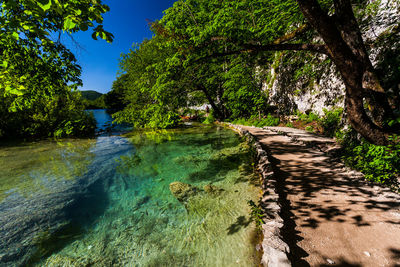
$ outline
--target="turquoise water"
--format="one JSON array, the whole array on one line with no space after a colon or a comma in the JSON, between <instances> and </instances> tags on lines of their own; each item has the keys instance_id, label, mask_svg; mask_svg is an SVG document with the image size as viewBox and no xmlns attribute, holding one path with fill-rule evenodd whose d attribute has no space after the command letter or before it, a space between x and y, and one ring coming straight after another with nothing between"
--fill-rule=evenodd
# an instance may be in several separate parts
<instances>
[{"instance_id":1,"label":"turquoise water","mask_svg":"<svg viewBox=\"0 0 400 267\"><path fill-rule=\"evenodd\" d=\"M0 244L0 266L28 264L35 266L258 266L259 260L255 247L259 233L250 219L247 201L259 199L258 177L253 173L251 154L247 145L241 142L236 134L229 130L214 126L189 126L180 129L157 131L135 131L123 136L103 136L90 140L65 140L57 142L46 141L20 146L0 148L0 226L0 238L5 241ZM172 182L182 182L197 188L184 200L179 201L169 190Z\"/></svg>"}]
</instances>

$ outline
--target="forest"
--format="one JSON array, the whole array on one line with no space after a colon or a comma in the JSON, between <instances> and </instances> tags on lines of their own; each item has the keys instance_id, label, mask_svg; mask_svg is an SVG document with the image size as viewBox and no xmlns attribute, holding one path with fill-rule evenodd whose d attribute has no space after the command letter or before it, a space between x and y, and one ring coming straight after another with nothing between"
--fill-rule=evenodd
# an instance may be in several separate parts
<instances>
[{"instance_id":1,"label":"forest","mask_svg":"<svg viewBox=\"0 0 400 267\"><path fill-rule=\"evenodd\" d=\"M367 39L365 34L382 6L382 1L350 0L301 0L293 1L263 0L217 1L187 0L175 2L164 14L160 20L148 23L154 33L152 38L133 45L131 50L120 58L120 72L106 98L116 123L129 123L138 128L172 128L180 125L182 116L195 115L208 123L214 120L239 122L250 124L295 126L287 118L295 114L298 121L315 121L313 125L306 126L311 131L320 127L325 134L339 138L346 146L349 164L371 173L385 161L385 167L379 167L381 174L373 176L380 181L392 180L399 172L400 144L397 136L400 128L399 101L400 65L399 27L395 19L379 36ZM71 34L92 29L92 37L112 42L114 36L102 27L103 15L110 9L100 1L55 1L9 0L2 2L0 9L1 38L0 45L0 137L40 138L46 137L84 136L93 135L95 126L94 119L87 113L79 92L81 70L74 55L59 41L54 41L51 35L62 32ZM334 76L344 85L332 103L342 102L342 106L331 105L323 114L316 115L312 111L302 112L290 100L290 95L309 93L327 72ZM279 75L281 85L279 94L274 96L271 90ZM210 106L210 114L201 114L194 108L206 104ZM327 87L325 94L334 89ZM372 160L376 165L366 164ZM376 58L372 63L371 54Z\"/></svg>"}]
</instances>

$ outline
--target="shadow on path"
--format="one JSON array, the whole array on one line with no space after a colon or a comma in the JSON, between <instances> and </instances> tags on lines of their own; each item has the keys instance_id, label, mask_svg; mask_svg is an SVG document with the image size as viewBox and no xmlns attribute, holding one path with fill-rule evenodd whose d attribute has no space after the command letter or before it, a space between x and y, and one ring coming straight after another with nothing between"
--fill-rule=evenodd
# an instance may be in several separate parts
<instances>
[{"instance_id":1,"label":"shadow on path","mask_svg":"<svg viewBox=\"0 0 400 267\"><path fill-rule=\"evenodd\" d=\"M281 216L284 220L285 225L282 229L281 234L289 246L291 251L290 259L295 266L382 266L383 262L387 261L400 265L400 238L392 238L395 236L400 237L400 196L392 193L388 190L370 186L366 182L346 171L337 159L328 157L323 153L300 144L291 143L288 138L262 129L250 128L248 129L270 152L270 157L277 182L277 189L282 207ZM368 257L362 254L365 249L373 249L375 253ZM329 264L326 257L320 255L328 255L335 263Z\"/></svg>"}]
</instances>

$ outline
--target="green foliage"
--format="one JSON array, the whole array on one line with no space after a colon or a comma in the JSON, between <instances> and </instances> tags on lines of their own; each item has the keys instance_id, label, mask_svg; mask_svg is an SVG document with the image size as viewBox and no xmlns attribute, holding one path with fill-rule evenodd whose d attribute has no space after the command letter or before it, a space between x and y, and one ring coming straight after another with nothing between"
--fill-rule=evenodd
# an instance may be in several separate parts
<instances>
[{"instance_id":1,"label":"green foliage","mask_svg":"<svg viewBox=\"0 0 400 267\"><path fill-rule=\"evenodd\" d=\"M75 113L72 117L70 113L68 118L60 123L57 128L54 132L53 136L57 138L72 136L87 136L92 135L95 129L96 122L94 117L92 113L87 114L85 113Z\"/></svg>"},{"instance_id":2,"label":"green foliage","mask_svg":"<svg viewBox=\"0 0 400 267\"><path fill-rule=\"evenodd\" d=\"M0 52L1 56L0 73L0 132L3 137L35 137L80 135L93 129L93 122L83 110L84 106L81 101L79 95L73 92L81 83L80 77L81 71L73 54L58 41L53 41L54 35L62 32L73 33L93 27L94 37L99 36L108 41L112 41L112 35L104 30L102 24L102 14L108 11L108 7L99 1L84 0L53 1L39 1L27 0L13 1L3 1L0 7Z\"/></svg>"},{"instance_id":3,"label":"green foliage","mask_svg":"<svg viewBox=\"0 0 400 267\"><path fill-rule=\"evenodd\" d=\"M306 126L305 130L309 132L314 132L314 127L310 125L308 126Z\"/></svg>"},{"instance_id":4,"label":"green foliage","mask_svg":"<svg viewBox=\"0 0 400 267\"><path fill-rule=\"evenodd\" d=\"M280 122L280 119L271 115L272 114L269 114L265 117L260 119L259 120L257 116L253 116L249 119L242 118L238 119L232 121L233 124L236 124L250 126L262 127L269 126L278 126Z\"/></svg>"},{"instance_id":5,"label":"green foliage","mask_svg":"<svg viewBox=\"0 0 400 267\"><path fill-rule=\"evenodd\" d=\"M205 124L211 124L215 122L216 121L214 117L213 112L209 113L209 114L203 122Z\"/></svg>"},{"instance_id":6,"label":"green foliage","mask_svg":"<svg viewBox=\"0 0 400 267\"><path fill-rule=\"evenodd\" d=\"M263 216L264 218L264 213L260 205L255 204L254 201L250 200L248 202L249 207L250 205L251 212L250 214L252 219L255 223L257 227L257 228L261 228L264 223Z\"/></svg>"},{"instance_id":7,"label":"green foliage","mask_svg":"<svg viewBox=\"0 0 400 267\"><path fill-rule=\"evenodd\" d=\"M325 135L332 137L336 135L340 128L340 123L342 118L343 110L342 108L337 108L330 111L326 109L323 109L325 115L321 118L320 123L323 129Z\"/></svg>"},{"instance_id":8,"label":"green foliage","mask_svg":"<svg viewBox=\"0 0 400 267\"><path fill-rule=\"evenodd\" d=\"M81 94L84 99L91 100L93 101L101 97L103 94L96 91L90 90L86 90L88 91L81 91Z\"/></svg>"},{"instance_id":9,"label":"green foliage","mask_svg":"<svg viewBox=\"0 0 400 267\"><path fill-rule=\"evenodd\" d=\"M287 127L294 128L294 126L292 122L289 122L284 125Z\"/></svg>"},{"instance_id":10,"label":"green foliage","mask_svg":"<svg viewBox=\"0 0 400 267\"><path fill-rule=\"evenodd\" d=\"M180 119L177 112L184 97L179 91L184 89L177 83L171 79L177 73L170 71L166 71L166 59L169 54L169 48L163 47L162 39L155 37L153 39L145 41L133 49L127 54L122 56L120 63L120 69L126 73L119 76L113 85L113 90L106 97L106 103L111 97L119 102L125 103L123 109L118 111L113 114L115 121L119 123L130 123L139 128L143 127L156 128L170 128L178 125Z\"/></svg>"},{"instance_id":11,"label":"green foliage","mask_svg":"<svg viewBox=\"0 0 400 267\"><path fill-rule=\"evenodd\" d=\"M255 70L239 57L234 59L223 77L224 81L223 88L224 86L223 98L231 119L243 117L249 117L265 109L267 101L265 94L261 90L263 80L255 78Z\"/></svg>"},{"instance_id":12,"label":"green foliage","mask_svg":"<svg viewBox=\"0 0 400 267\"><path fill-rule=\"evenodd\" d=\"M364 140L357 140L355 137L355 132L352 130L346 133L342 143L344 151L342 157L346 164L360 171L364 174L366 179L372 182L398 186L398 179L400 175L400 136L395 136L390 139L394 142L390 145L386 146L380 146L374 145Z\"/></svg>"},{"instance_id":13,"label":"green foliage","mask_svg":"<svg viewBox=\"0 0 400 267\"><path fill-rule=\"evenodd\" d=\"M158 123L150 123L151 119L145 116L147 110L161 110L176 113L180 110L193 106L210 103L214 110L214 117L221 120L228 119L247 118L254 115L265 116L267 98L262 89L263 82L268 74L255 66L266 65L261 62L274 56L269 52L255 56L247 53L238 56L212 57L206 56L236 48L236 44L232 44L229 40L242 40L246 42L268 43L290 30L294 29L293 22L302 22L302 16L295 1L239 1L235 2L187 0L174 2L174 6L165 11L162 19L152 24L152 29L155 34L153 38L133 47L130 53L122 56L120 65L122 74L117 79L112 92L118 90L125 107L113 115L116 120L133 123L144 128ZM276 125L278 120L268 117L257 123L261 125ZM216 36L218 40L209 41ZM163 116L168 112L160 112Z\"/></svg>"},{"instance_id":14,"label":"green foliage","mask_svg":"<svg viewBox=\"0 0 400 267\"><path fill-rule=\"evenodd\" d=\"M93 134L96 124L94 118L89 114L84 111L84 106L80 98L80 94L66 90L50 98L40 92L31 100L34 101L32 105L21 110L10 112L7 106L7 102L0 103L0 127L2 134L1 138L36 137L55 137L78 136L87 136Z\"/></svg>"},{"instance_id":15,"label":"green foliage","mask_svg":"<svg viewBox=\"0 0 400 267\"><path fill-rule=\"evenodd\" d=\"M105 101L106 95L104 95L96 91L90 90L86 91L82 91L80 92L82 96L82 100L85 107L85 109L106 109L107 107Z\"/></svg>"},{"instance_id":16,"label":"green foliage","mask_svg":"<svg viewBox=\"0 0 400 267\"><path fill-rule=\"evenodd\" d=\"M313 121L318 122L320 119L320 117L316 114L312 112L308 113L309 114L302 113L299 111L297 111L298 120L301 121L303 121L308 123L315 122Z\"/></svg>"}]
</instances>

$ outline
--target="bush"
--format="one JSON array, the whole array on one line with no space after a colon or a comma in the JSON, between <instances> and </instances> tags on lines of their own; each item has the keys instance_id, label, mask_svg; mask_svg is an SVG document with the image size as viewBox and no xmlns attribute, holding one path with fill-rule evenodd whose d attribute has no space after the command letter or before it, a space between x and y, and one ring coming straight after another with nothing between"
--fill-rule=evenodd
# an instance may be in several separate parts
<instances>
[{"instance_id":1,"label":"bush","mask_svg":"<svg viewBox=\"0 0 400 267\"><path fill-rule=\"evenodd\" d=\"M354 140L354 132L347 132L343 141L344 153L342 157L346 164L353 168L360 171L364 174L366 179L372 182L391 185L398 185L398 178L400 174L400 136L392 137L394 144L387 146L382 146L374 145L362 139L361 141Z\"/></svg>"},{"instance_id":2,"label":"bush","mask_svg":"<svg viewBox=\"0 0 400 267\"><path fill-rule=\"evenodd\" d=\"M311 126L308 126L304 129L309 132L314 132L314 127L310 125Z\"/></svg>"},{"instance_id":3,"label":"bush","mask_svg":"<svg viewBox=\"0 0 400 267\"><path fill-rule=\"evenodd\" d=\"M263 124L263 126L275 126L279 125L280 121L280 119L272 116L271 114L267 114L269 115L265 118L261 120Z\"/></svg>"},{"instance_id":4,"label":"bush","mask_svg":"<svg viewBox=\"0 0 400 267\"><path fill-rule=\"evenodd\" d=\"M343 112L343 108L338 108L331 111L329 111L326 109L323 110L325 115L324 116L320 121L320 124L322 127L325 135L332 137L335 136L340 127L340 123L342 116Z\"/></svg>"},{"instance_id":5,"label":"bush","mask_svg":"<svg viewBox=\"0 0 400 267\"><path fill-rule=\"evenodd\" d=\"M280 121L280 119L272 116L271 114L268 114L267 117L260 119L258 119L258 116L253 116L249 119L240 118L233 121L231 122L234 124L238 124L248 126L264 127L265 126L275 126L279 125Z\"/></svg>"},{"instance_id":6,"label":"bush","mask_svg":"<svg viewBox=\"0 0 400 267\"><path fill-rule=\"evenodd\" d=\"M288 122L288 124L287 122L285 126L287 127L294 128L294 126L292 122Z\"/></svg>"},{"instance_id":7,"label":"bush","mask_svg":"<svg viewBox=\"0 0 400 267\"><path fill-rule=\"evenodd\" d=\"M72 120L64 120L54 132L53 136L57 138L72 136L76 137L80 137L89 136L93 134L95 130L96 126L96 121L94 117L93 113L82 112L74 115L77 116Z\"/></svg>"},{"instance_id":8,"label":"bush","mask_svg":"<svg viewBox=\"0 0 400 267\"><path fill-rule=\"evenodd\" d=\"M318 114L316 114L312 112L308 114L307 122L309 123L314 121L318 121L320 120L320 116L319 118Z\"/></svg>"},{"instance_id":9,"label":"bush","mask_svg":"<svg viewBox=\"0 0 400 267\"><path fill-rule=\"evenodd\" d=\"M320 117L316 114L312 112L311 111L308 115L299 111L297 111L296 115L299 119L297 120L302 121L304 121L308 123L310 123L314 121L319 121L320 119Z\"/></svg>"},{"instance_id":10,"label":"bush","mask_svg":"<svg viewBox=\"0 0 400 267\"><path fill-rule=\"evenodd\" d=\"M210 112L209 114L203 122L205 124L211 124L215 122L215 119L213 115L213 112Z\"/></svg>"}]
</instances>

